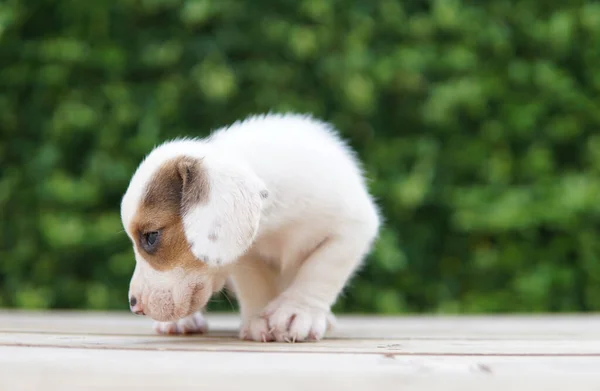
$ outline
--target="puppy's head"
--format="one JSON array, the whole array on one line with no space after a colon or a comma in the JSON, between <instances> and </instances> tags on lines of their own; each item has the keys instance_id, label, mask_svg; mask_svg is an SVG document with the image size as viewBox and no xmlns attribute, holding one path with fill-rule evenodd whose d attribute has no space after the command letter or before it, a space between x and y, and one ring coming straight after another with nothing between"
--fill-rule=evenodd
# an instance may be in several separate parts
<instances>
[{"instance_id":1,"label":"puppy's head","mask_svg":"<svg viewBox=\"0 0 600 391\"><path fill-rule=\"evenodd\" d=\"M212 294L222 288L226 278L227 267L246 251L254 240L258 227L263 200L267 193L263 183L246 167L226 159L204 154L200 156L196 150L191 153L182 153L176 142L153 151L137 169L122 200L121 211L123 225L133 245L136 263L130 286L129 298L132 311L145 314L158 321L171 321L187 316L205 306Z\"/></svg>"}]
</instances>

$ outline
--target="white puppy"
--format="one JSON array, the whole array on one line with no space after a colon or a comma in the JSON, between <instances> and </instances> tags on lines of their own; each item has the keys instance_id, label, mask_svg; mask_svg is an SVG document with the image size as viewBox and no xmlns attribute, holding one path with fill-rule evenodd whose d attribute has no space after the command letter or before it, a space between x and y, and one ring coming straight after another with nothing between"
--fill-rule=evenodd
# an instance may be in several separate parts
<instances>
[{"instance_id":1,"label":"white puppy","mask_svg":"<svg viewBox=\"0 0 600 391\"><path fill-rule=\"evenodd\" d=\"M329 125L307 116L270 114L252 117L217 131L205 139L181 139L167 142L154 149L138 167L122 200L121 211L123 225L133 244L136 262L129 293L132 312L146 315L157 321L157 331L166 333L203 332L207 324L198 311L205 306L213 293L221 289L229 276L232 280L242 316L241 338L259 341L301 341L322 339L328 327L331 307L372 246L380 226L379 210L367 190L359 160Z\"/></svg>"}]
</instances>

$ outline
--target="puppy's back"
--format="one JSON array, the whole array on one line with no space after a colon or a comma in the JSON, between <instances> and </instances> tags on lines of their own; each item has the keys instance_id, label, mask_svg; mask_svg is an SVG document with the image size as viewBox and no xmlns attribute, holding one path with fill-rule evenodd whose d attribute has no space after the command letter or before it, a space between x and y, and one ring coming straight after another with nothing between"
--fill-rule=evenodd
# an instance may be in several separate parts
<instances>
[{"instance_id":1,"label":"puppy's back","mask_svg":"<svg viewBox=\"0 0 600 391\"><path fill-rule=\"evenodd\" d=\"M320 218L344 219L350 214L359 219L362 212L369 216L376 212L374 203L367 191L361 165L355 154L341 138L333 127L326 123L305 115L291 114L269 114L258 116L254 116L218 131L211 138L211 142L236 155L248 163L267 185L281 211L299 216L310 219L311 214L319 214Z\"/></svg>"}]
</instances>

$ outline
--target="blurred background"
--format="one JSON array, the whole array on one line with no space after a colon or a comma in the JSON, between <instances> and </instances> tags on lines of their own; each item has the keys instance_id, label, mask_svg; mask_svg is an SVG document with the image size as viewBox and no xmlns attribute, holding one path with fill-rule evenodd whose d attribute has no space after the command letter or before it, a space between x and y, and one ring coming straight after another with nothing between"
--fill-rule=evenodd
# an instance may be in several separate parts
<instances>
[{"instance_id":1,"label":"blurred background","mask_svg":"<svg viewBox=\"0 0 600 391\"><path fill-rule=\"evenodd\" d=\"M291 111L313 114L336 125L363 160L386 221L375 248L334 309L339 312L395 314L402 313L582 312L600 310L600 3L593 1L490 0L483 2L451 0L263 0L243 1L221 0L6 0L0 4L0 307L128 310L127 290L134 263L131 246L120 224L119 202L139 161L155 145L175 136L200 136L252 113ZM216 297L208 309L231 310L233 305L224 297Z\"/></svg>"}]
</instances>

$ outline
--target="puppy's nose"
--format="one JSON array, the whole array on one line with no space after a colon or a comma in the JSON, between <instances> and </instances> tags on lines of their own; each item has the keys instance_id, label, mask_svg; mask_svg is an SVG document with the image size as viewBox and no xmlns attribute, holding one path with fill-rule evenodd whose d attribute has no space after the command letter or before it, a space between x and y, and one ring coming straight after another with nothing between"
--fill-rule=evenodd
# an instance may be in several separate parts
<instances>
[{"instance_id":1,"label":"puppy's nose","mask_svg":"<svg viewBox=\"0 0 600 391\"><path fill-rule=\"evenodd\" d=\"M142 304L135 298L137 297L132 296L130 299L130 308L132 312L138 315L145 315Z\"/></svg>"}]
</instances>

